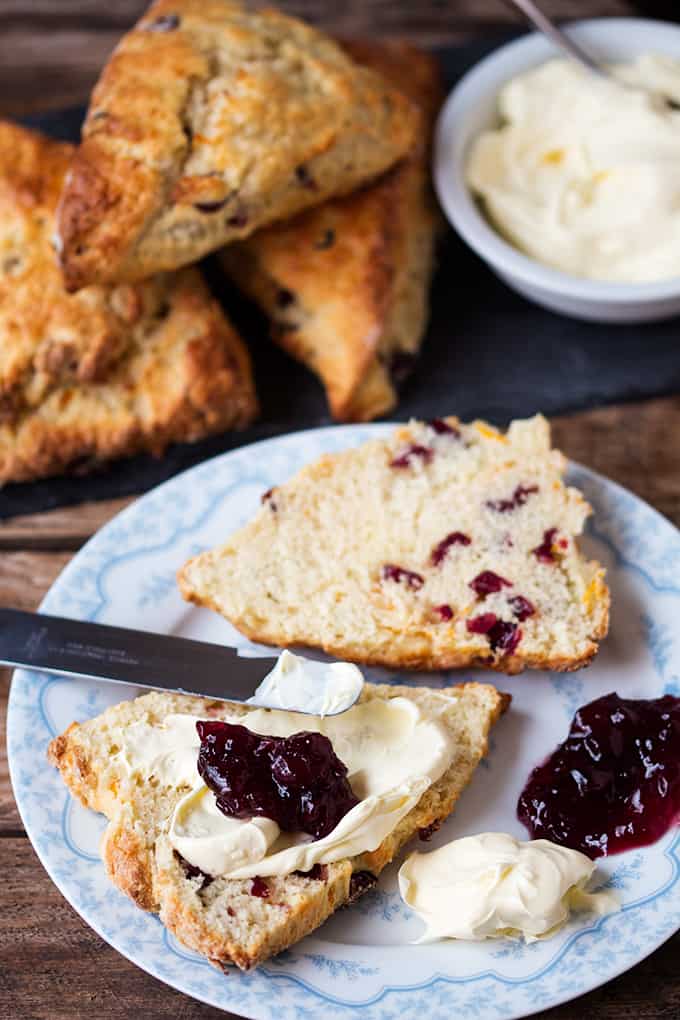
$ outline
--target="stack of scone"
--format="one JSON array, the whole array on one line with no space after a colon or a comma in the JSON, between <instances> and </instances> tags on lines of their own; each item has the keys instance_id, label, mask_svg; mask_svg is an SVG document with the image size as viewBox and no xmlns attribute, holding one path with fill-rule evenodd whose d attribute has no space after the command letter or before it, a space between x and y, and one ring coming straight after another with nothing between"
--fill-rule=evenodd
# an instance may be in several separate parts
<instances>
[{"instance_id":1,"label":"stack of scone","mask_svg":"<svg viewBox=\"0 0 680 1020\"><path fill-rule=\"evenodd\" d=\"M301 22L272 10L253 12L227 0L158 0L115 50L92 95L79 147L58 143L6 122L0 129L0 481L23 480L89 466L108 459L247 425L258 412L247 349L191 264L217 249L226 272L271 318L273 338L322 378L334 418L365 421L395 406L395 382L412 363L424 330L436 217L426 178L428 137L440 94L436 63L406 44L339 44Z\"/></svg>"}]
</instances>

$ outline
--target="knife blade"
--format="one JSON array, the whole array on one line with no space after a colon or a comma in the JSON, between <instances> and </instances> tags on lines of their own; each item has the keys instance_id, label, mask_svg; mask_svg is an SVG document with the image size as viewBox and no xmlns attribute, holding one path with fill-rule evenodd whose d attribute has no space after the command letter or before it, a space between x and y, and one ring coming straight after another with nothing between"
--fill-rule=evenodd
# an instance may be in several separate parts
<instances>
[{"instance_id":1,"label":"knife blade","mask_svg":"<svg viewBox=\"0 0 680 1020\"><path fill-rule=\"evenodd\" d=\"M243 702L251 700L260 684L276 663L276 658L242 658L234 648L197 640L5 608L0 611L0 663L7 666L28 668L67 677L95 679L109 682L133 684L143 688L202 696L217 700ZM258 706L280 708L280 704L267 704L266 697L255 699ZM308 713L311 709L296 705L293 710Z\"/></svg>"}]
</instances>

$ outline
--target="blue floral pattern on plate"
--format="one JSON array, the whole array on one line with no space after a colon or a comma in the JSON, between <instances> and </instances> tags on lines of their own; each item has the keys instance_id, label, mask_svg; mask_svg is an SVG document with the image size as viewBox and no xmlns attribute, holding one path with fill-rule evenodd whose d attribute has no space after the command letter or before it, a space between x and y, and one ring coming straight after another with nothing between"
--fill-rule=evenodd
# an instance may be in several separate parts
<instances>
[{"instance_id":1,"label":"blue floral pattern on plate","mask_svg":"<svg viewBox=\"0 0 680 1020\"><path fill-rule=\"evenodd\" d=\"M75 719L89 718L121 698L121 690L18 670L12 683L8 723L8 748L13 786L26 829L46 869L69 902L105 940L146 971L193 997L256 1020L314 1020L318 1017L389 1020L422 1014L433 1020L448 1020L453 1015L490 1020L511 1020L582 994L634 965L680 927L680 838L676 830L651 847L612 858L599 867L599 880L620 891L622 912L608 917L578 917L551 941L526 946L520 942L412 946L422 927L397 896L395 865L385 871L375 892L333 918L314 935L252 973L222 975L169 934L154 916L141 913L107 881L97 851L105 820L71 801L55 772L42 764L48 741ZM564 736L573 711L580 704L614 688L626 696L651 697L680 690L680 535L670 523L627 491L580 467L571 467L569 479L583 490L596 511L584 543L606 565L613 594L612 631L593 667L581 674L498 678L476 670L477 679L496 683L513 694L513 709L497 727L486 768L479 770L454 815L423 850L465 833L495 829L522 834L513 809L528 772ZM389 426L373 425L314 430L270 440L229 453L191 469L144 496L108 524L74 558L43 601L44 611L230 643L249 656L264 653L214 614L187 606L175 590L173 575L186 558L218 542L252 515L263 491L280 482L315 457L385 434ZM462 678L450 672L428 677L428 682L444 686Z\"/></svg>"}]
</instances>

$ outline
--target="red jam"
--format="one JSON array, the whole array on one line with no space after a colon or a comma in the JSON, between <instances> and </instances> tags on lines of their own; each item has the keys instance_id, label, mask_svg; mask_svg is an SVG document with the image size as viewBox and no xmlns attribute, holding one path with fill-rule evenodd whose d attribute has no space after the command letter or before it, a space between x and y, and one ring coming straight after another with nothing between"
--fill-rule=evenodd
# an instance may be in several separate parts
<instances>
[{"instance_id":1,"label":"red jam","mask_svg":"<svg viewBox=\"0 0 680 1020\"><path fill-rule=\"evenodd\" d=\"M544 763L533 770L518 802L517 815L534 838L545 838L583 852L593 859L655 842L680 820L680 698L669 695L653 700L627 700L612 692L579 709L574 717L567 738Z\"/></svg>"},{"instance_id":2,"label":"red jam","mask_svg":"<svg viewBox=\"0 0 680 1020\"><path fill-rule=\"evenodd\" d=\"M282 831L307 833L318 839L330 833L346 813L358 803L347 779L347 767L337 758L329 738L317 732L301 732L288 737L278 737L255 734L243 726L220 721L199 721L196 725L201 742L198 759L198 771L207 786L215 793L217 806L226 815L239 818L266 817L276 821Z\"/></svg>"}]
</instances>

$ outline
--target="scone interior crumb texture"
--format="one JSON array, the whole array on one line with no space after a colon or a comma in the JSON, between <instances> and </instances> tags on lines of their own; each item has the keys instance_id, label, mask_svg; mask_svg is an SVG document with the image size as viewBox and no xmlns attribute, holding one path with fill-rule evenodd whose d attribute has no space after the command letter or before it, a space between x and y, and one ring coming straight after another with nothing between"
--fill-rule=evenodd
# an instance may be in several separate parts
<instances>
[{"instance_id":1,"label":"scone interior crumb texture","mask_svg":"<svg viewBox=\"0 0 680 1020\"><path fill-rule=\"evenodd\" d=\"M205 718L217 718L242 712L245 718L249 709L192 697L154 693L114 706L92 721L73 725L50 744L49 757L74 795L87 807L104 813L110 821L101 848L109 878L143 909L159 912L162 921L182 942L220 966L235 964L245 969L286 948L320 925L334 910L358 896L418 830L437 826L448 816L487 749L489 731L511 699L489 685L470 683L441 691L419 688L366 685L361 699L401 697L412 698L426 715L436 716L451 732L455 749L450 766L374 852L323 866L310 875L296 874L266 879L268 897L252 895L252 880L218 877L209 882L200 874L192 876L168 842L167 831L174 806L188 788L164 786L157 781L141 782L123 766L119 755L126 728L139 721L159 726L170 713L184 713ZM365 872L360 883L352 883L352 875Z\"/></svg>"},{"instance_id":2,"label":"scone interior crumb texture","mask_svg":"<svg viewBox=\"0 0 680 1020\"><path fill-rule=\"evenodd\" d=\"M369 69L355 64L334 41L309 25L271 9L253 11L228 0L158 0L119 43L94 90L79 146L60 206L61 257L68 288L75 290L92 282L139 278L187 263L274 220L286 218L333 195L347 193L388 169L415 141L417 111L402 94Z\"/></svg>"},{"instance_id":3,"label":"scone interior crumb texture","mask_svg":"<svg viewBox=\"0 0 680 1020\"><path fill-rule=\"evenodd\" d=\"M141 283L88 287L71 296L65 291L53 246L56 202L74 147L9 123L0 122L0 482L21 481L52 475L77 466L81 470L112 458L149 450L159 454L170 441L191 441L221 430L248 425L258 410L247 350L194 268L158 275Z\"/></svg>"},{"instance_id":4,"label":"scone interior crumb texture","mask_svg":"<svg viewBox=\"0 0 680 1020\"><path fill-rule=\"evenodd\" d=\"M609 594L601 565L584 558L576 542L591 509L578 490L564 485L565 458L550 446L549 426L543 417L513 422L505 434L482 421L464 425L453 417L430 424L414 422L395 431L388 439L369 441L357 449L323 457L269 494L255 518L222 546L188 561L178 577L184 597L222 613L250 638L284 646L298 644L321 647L335 657L391 667L446 668L479 663L511 673L527 667L556 670L574 669L589 663L608 627Z\"/></svg>"}]
</instances>

